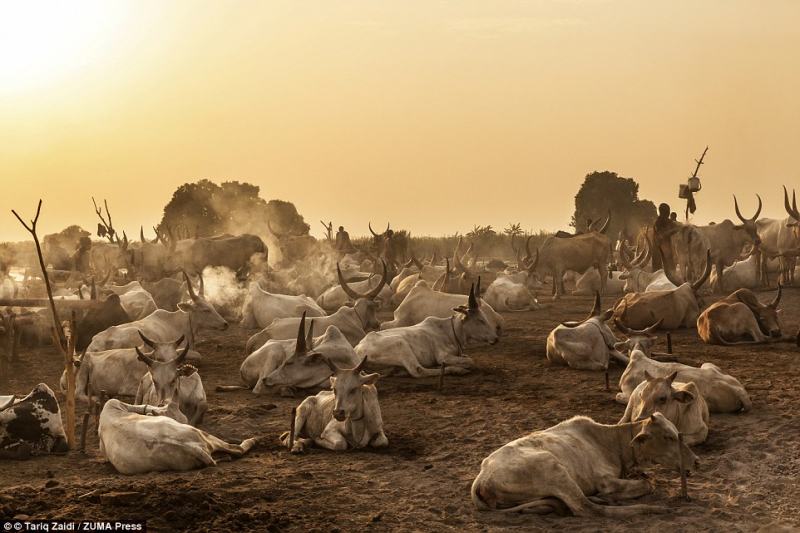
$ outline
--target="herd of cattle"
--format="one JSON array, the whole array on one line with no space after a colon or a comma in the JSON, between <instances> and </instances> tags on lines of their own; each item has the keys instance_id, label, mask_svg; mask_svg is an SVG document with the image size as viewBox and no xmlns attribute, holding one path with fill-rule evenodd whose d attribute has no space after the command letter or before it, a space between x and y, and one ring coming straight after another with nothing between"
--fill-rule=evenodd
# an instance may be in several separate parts
<instances>
[{"instance_id":1,"label":"herd of cattle","mask_svg":"<svg viewBox=\"0 0 800 533\"><path fill-rule=\"evenodd\" d=\"M215 464L214 453L242 456L256 444L256 438L232 445L200 429L208 404L201 375L203 355L195 350L197 336L228 328L232 319L254 333L245 343L239 383L218 387L219 391L246 389L261 395L319 391L300 402L291 431L278 438L294 454L313 446L334 450L387 446L376 384L381 376L396 374L418 378L472 372L476 364L465 352L474 344L495 345L503 335L505 313L540 309L536 293L547 285L556 299L574 285L573 294L594 295L594 306L585 321L559 323L547 336L546 355L549 362L584 370L607 371L610 363L625 366L616 400L627 408L617 425L605 425L580 416L506 444L485 459L470 491L479 510L618 516L664 508L647 505L603 505L645 495L653 490L648 481L627 479L625 474L652 462L689 472L698 460L689 447L707 439L710 413L736 413L751 410L751 401L742 383L710 362L697 367L669 361L652 351L658 331L697 327L699 339L710 344L797 342L797 335L783 333L780 314L781 283L792 283L796 251L800 251L800 213L785 193L786 220L758 219L762 204L753 218L744 219L735 203L740 226L729 221L704 227L685 225L672 236L677 268L652 271L653 242L648 227L629 239L606 236L608 221L579 234L549 236L537 250L515 248L516 261L480 260L460 243L451 258L422 261L394 250L391 233L374 234L374 250L344 252L322 242L313 258L279 267L268 267L264 241L251 235L176 240L163 236L156 242L97 244L93 272L107 272L99 283L73 270L57 288L56 299L95 299L98 304L77 321L76 396L80 406L104 402L97 426L101 451L118 472L125 474L192 469ZM67 446L56 394L44 383L24 397L0 396L0 457L16 457L65 451ZM42 280L29 273L21 278L6 264L0 289L3 297L34 297L41 294ZM15 308L23 340L47 342L49 313ZM212 296L207 279L209 270L222 267L231 274L235 299ZM774 298L765 304L750 290L768 283L770 271L781 275ZM620 295L612 309L601 308L600 293ZM710 290L725 296L706 308L703 301ZM394 311L392 320L379 322L380 309ZM65 391L66 372L59 386Z\"/></svg>"}]
</instances>

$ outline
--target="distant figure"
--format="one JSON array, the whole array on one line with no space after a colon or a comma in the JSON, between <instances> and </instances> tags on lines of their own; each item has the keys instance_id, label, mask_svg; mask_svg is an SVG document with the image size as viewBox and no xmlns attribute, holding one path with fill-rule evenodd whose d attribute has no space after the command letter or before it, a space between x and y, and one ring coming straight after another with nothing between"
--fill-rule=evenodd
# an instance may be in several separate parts
<instances>
[{"instance_id":1,"label":"distant figure","mask_svg":"<svg viewBox=\"0 0 800 533\"><path fill-rule=\"evenodd\" d=\"M670 220L678 222L677 221L677 213L673 211L673 212L670 213Z\"/></svg>"},{"instance_id":2,"label":"distant figure","mask_svg":"<svg viewBox=\"0 0 800 533\"><path fill-rule=\"evenodd\" d=\"M345 231L343 226L339 226L338 231L336 237L335 247L337 251L343 254L354 252L354 248L350 240L349 233Z\"/></svg>"},{"instance_id":3,"label":"distant figure","mask_svg":"<svg viewBox=\"0 0 800 533\"><path fill-rule=\"evenodd\" d=\"M653 269L663 268L670 272L674 272L676 263L674 258L671 237L683 227L677 220L677 215L671 211L670 206L665 203L660 203L658 210L658 216L653 226L654 238L654 242L657 253L653 254Z\"/></svg>"}]
</instances>

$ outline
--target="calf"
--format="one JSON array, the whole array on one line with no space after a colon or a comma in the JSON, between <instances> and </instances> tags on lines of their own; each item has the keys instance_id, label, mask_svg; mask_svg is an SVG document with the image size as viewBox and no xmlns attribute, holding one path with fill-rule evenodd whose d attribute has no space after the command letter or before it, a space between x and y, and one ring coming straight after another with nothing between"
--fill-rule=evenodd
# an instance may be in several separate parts
<instances>
[{"instance_id":1,"label":"calf","mask_svg":"<svg viewBox=\"0 0 800 533\"><path fill-rule=\"evenodd\" d=\"M184 364L189 348L188 343L174 359L163 361L151 357L153 353L146 355L138 347L135 349L139 360L147 365L148 371L141 379L136 394L135 403L159 406L163 406L169 403L178 408L170 412L170 416L180 422L196 426L201 423L207 408L206 394L200 377L195 366Z\"/></svg>"},{"instance_id":2,"label":"calf","mask_svg":"<svg viewBox=\"0 0 800 533\"><path fill-rule=\"evenodd\" d=\"M463 348L470 341L486 342L491 345L498 343L499 337L495 326L483 311L484 304L477 299L473 286L468 297L468 305L455 307L451 311L456 313L448 318L429 317L416 325L369 333L354 349L358 357L369 358L369 366L382 369L388 368L408 374L413 377L425 377L438 375L441 371L440 367L444 364L446 373L455 374L463 374L469 372L474 365L473 359L463 355Z\"/></svg>"},{"instance_id":3,"label":"calf","mask_svg":"<svg viewBox=\"0 0 800 533\"><path fill-rule=\"evenodd\" d=\"M380 448L388 446L388 440L383 430L383 423L375 384L380 376L379 374L361 374L366 360L362 360L354 369L342 369L330 362L329 371L334 374L330 377L331 391L320 391L316 396L307 397L298 407L295 418L292 453L301 453L312 443L329 450L340 451L349 448L363 448L367 446ZM282 444L287 445L289 441L289 433L285 432L280 439Z\"/></svg>"},{"instance_id":4,"label":"calf","mask_svg":"<svg viewBox=\"0 0 800 533\"><path fill-rule=\"evenodd\" d=\"M506 275L499 275L491 284L487 289L484 299L495 311L502 312L502 311L513 312L532 310L539 309L539 304L537 298L525 284L515 282Z\"/></svg>"},{"instance_id":5,"label":"calf","mask_svg":"<svg viewBox=\"0 0 800 533\"><path fill-rule=\"evenodd\" d=\"M118 472L129 475L158 471L185 471L217 464L211 454L220 452L236 457L244 455L256 444L256 438L245 439L240 445L229 444L210 434L164 415L170 410L170 406L155 407L147 405L133 405L124 403L116 399L110 399L101 412L98 432L101 451Z\"/></svg>"},{"instance_id":6,"label":"calf","mask_svg":"<svg viewBox=\"0 0 800 533\"><path fill-rule=\"evenodd\" d=\"M637 498L653 492L650 482L644 479L624 479L621 474L631 471L635 466L651 462L677 469L681 467L693 469L698 459L685 444L680 442L678 430L663 414L655 413L645 420L613 426L600 424L587 417L575 417L542 431L538 431L509 443L489 455L481 464L481 471L472 484L471 493L472 501L479 510L495 510L505 512L527 511L539 514L568 511L577 516L592 516L627 517L644 512L667 512L666 508L646 505L607 506L596 503L589 496L612 500Z\"/></svg>"},{"instance_id":7,"label":"calf","mask_svg":"<svg viewBox=\"0 0 800 533\"><path fill-rule=\"evenodd\" d=\"M693 382L707 403L709 411L713 413L723 413L747 411L752 407L752 403L743 385L735 378L722 372L717 366L711 363L704 363L698 368L679 363L661 362L650 359L641 349L634 349L630 354L628 364L619 381L619 387L621 392L616 395L617 402L627 405L629 398L638 385L646 380L646 373L653 375L669 375L675 372L677 381L685 383Z\"/></svg>"},{"instance_id":8,"label":"calf","mask_svg":"<svg viewBox=\"0 0 800 533\"><path fill-rule=\"evenodd\" d=\"M0 458L22 459L32 455L67 452L68 448L58 403L54 393L46 384L40 383L26 397L16 400L11 396L0 396Z\"/></svg>"},{"instance_id":9,"label":"calf","mask_svg":"<svg viewBox=\"0 0 800 533\"><path fill-rule=\"evenodd\" d=\"M645 380L636 387L629 398L625 413L618 423L621 424L645 419L657 411L661 412L668 420L673 423L684 438L684 442L688 445L700 444L705 441L708 433L709 410L704 398L697 387L693 382L685 383L674 382L678 372L674 372L665 378L653 377L645 370Z\"/></svg>"},{"instance_id":10,"label":"calf","mask_svg":"<svg viewBox=\"0 0 800 533\"><path fill-rule=\"evenodd\" d=\"M552 363L564 364L576 369L591 370L607 370L610 356L626 365L627 357L620 353L615 347L617 340L606 323L611 317L613 310L602 312L599 292L595 294L595 301L592 311L586 319L580 322L564 322L551 331L547 338L546 351L547 359Z\"/></svg>"},{"instance_id":11,"label":"calf","mask_svg":"<svg viewBox=\"0 0 800 533\"><path fill-rule=\"evenodd\" d=\"M761 303L750 289L740 289L713 304L701 313L697 320L698 335L706 344L726 345L767 343L771 342L794 341L797 336L783 336L781 329L778 307L781 298L782 288L779 284L777 294L770 304L765 305Z\"/></svg>"}]
</instances>

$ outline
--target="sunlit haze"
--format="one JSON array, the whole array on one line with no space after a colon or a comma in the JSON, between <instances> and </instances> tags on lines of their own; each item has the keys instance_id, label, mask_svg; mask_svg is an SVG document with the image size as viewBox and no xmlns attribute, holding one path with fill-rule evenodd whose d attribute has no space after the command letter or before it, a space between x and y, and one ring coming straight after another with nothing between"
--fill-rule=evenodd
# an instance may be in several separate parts
<instances>
[{"instance_id":1,"label":"sunlit haze","mask_svg":"<svg viewBox=\"0 0 800 533\"><path fill-rule=\"evenodd\" d=\"M792 0L672 2L577 0L529 1L362 1L338 2L254 1L0 2L0 240L20 240L28 236L9 212L13 207L30 217L40 196L44 201L41 230L49 233L75 222L89 229L96 223L90 196L108 199L117 227L131 235L158 222L163 208L177 185L202 178L247 181L261 186L263 198L292 200L319 236L319 218L346 226L354 235L367 233L367 222L409 229L414 235L454 233L482 223L500 227L519 220L525 229L566 229L574 207L573 198L584 175L594 170L612 170L641 183L640 197L680 205L676 194L706 143L709 147L695 222L734 217L731 193L737 193L746 216L754 213L756 191L765 199L764 216L784 217L781 185L800 186L800 31L800 3Z\"/></svg>"}]
</instances>

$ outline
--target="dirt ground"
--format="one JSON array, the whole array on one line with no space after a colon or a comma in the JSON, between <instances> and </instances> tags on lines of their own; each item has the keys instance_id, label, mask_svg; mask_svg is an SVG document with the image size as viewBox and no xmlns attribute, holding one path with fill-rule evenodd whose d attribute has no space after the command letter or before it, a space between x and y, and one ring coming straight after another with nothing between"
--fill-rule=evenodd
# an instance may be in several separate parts
<instances>
[{"instance_id":1,"label":"dirt ground","mask_svg":"<svg viewBox=\"0 0 800 533\"><path fill-rule=\"evenodd\" d=\"M387 450L335 453L318 450L293 457L278 445L278 434L288 429L290 410L303 398L257 397L248 392L215 393L216 385L236 384L247 332L235 327L220 335L205 335L198 349L205 356L199 367L208 394L209 408L203 428L229 441L262 435L264 442L244 458L199 471L128 476L118 475L100 455L96 436L90 437L87 455L76 452L24 461L0 463L0 517L95 519L146 518L150 530L311 531L534 531L561 528L577 531L628 530L656 531L666 526L675 531L752 531L773 522L800 527L800 350L790 344L750 347L710 347L699 342L694 329L673 333L674 350L683 362L696 365L710 360L751 388L754 410L743 415L712 415L708 441L695 449L703 464L689 479L690 503L680 501L678 474L661 469L649 470L657 491L639 501L669 506L669 515L644 515L630 520L498 514L475 511L468 490L483 458L508 441L579 414L606 423L616 423L625 409L613 401L622 367L611 367L612 391L605 391L603 374L547 365L545 357L545 336L561 320L583 318L591 306L589 298L568 297L539 311L508 315L505 336L499 345L474 347L467 351L477 360L477 371L465 377L447 376L442 392L437 390L437 379L383 378L378 385L385 426L390 443ZM23 353L21 362L13 369L10 389L1 393L25 394L40 381L57 388L62 363L51 349ZM782 305L790 331L795 331L800 321L800 289L786 289ZM114 495L119 492L136 492L132 499Z\"/></svg>"}]
</instances>

